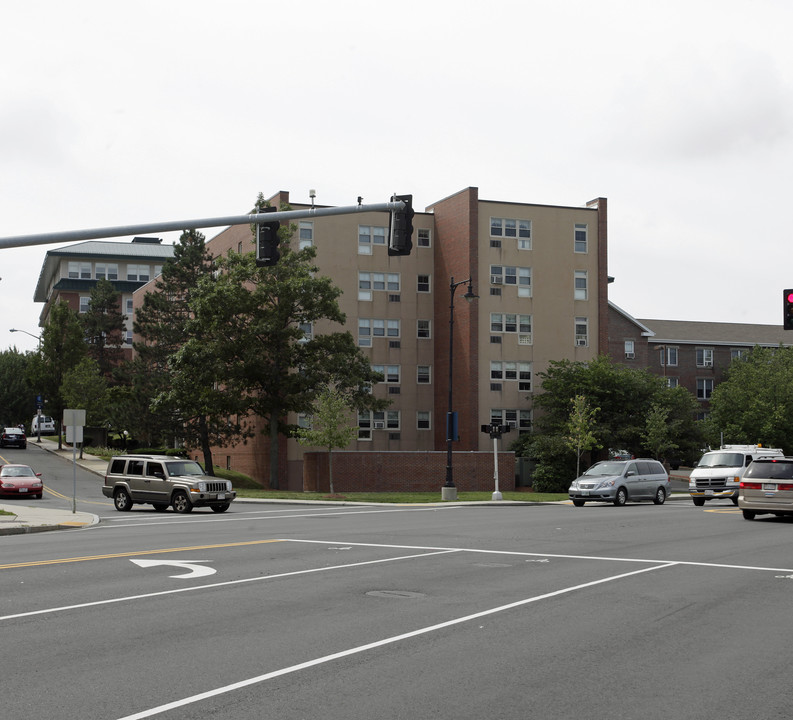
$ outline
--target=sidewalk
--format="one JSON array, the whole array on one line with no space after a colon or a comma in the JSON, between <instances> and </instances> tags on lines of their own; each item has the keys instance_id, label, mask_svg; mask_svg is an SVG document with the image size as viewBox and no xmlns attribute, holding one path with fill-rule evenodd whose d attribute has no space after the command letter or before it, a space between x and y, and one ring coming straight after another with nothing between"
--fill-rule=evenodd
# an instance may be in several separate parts
<instances>
[{"instance_id":1,"label":"sidewalk","mask_svg":"<svg viewBox=\"0 0 793 720\"><path fill-rule=\"evenodd\" d=\"M54 509L20 504L14 501L0 504L0 509L13 515L0 515L0 535L7 535L87 527L99 523L99 516L84 512L75 512L65 509ZM72 460L72 448L58 450L57 442L42 439L40 444L32 438L28 442L28 452L46 451L56 454L70 461ZM106 461L87 455L81 461L77 452L77 463L87 470L103 475L107 466ZM31 457L31 463L35 467L35 460Z\"/></svg>"}]
</instances>

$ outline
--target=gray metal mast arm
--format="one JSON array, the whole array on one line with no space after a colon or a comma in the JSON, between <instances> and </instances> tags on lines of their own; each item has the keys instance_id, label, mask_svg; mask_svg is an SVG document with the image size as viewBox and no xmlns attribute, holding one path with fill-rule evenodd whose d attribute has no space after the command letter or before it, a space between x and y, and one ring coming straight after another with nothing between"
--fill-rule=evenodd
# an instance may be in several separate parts
<instances>
[{"instance_id":1,"label":"gray metal mast arm","mask_svg":"<svg viewBox=\"0 0 793 720\"><path fill-rule=\"evenodd\" d=\"M106 238L195 229L277 221L286 222L297 219L368 212L390 212L403 209L405 205L404 201L398 200L384 203L366 204L326 208L310 208L302 210L258 213L210 218L159 222L143 224L16 236L0 238L0 249L8 248Z\"/></svg>"}]
</instances>

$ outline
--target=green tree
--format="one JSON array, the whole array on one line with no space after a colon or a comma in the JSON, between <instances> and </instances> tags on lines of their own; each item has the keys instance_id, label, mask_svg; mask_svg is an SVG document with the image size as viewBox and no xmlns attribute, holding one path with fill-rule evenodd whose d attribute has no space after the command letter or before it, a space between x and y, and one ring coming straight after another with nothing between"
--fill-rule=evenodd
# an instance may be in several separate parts
<instances>
[{"instance_id":1,"label":"green tree","mask_svg":"<svg viewBox=\"0 0 793 720\"><path fill-rule=\"evenodd\" d=\"M123 393L124 404L133 409L124 423L149 445L161 442L166 436L170 445L177 437L187 444L202 448L208 474L213 472L210 427L226 428L227 406L215 403L218 398L212 386L219 379L214 371L214 359L207 356L199 329L195 325L188 330L188 323L192 317L191 297L200 280L210 277L216 264L206 249L205 236L194 229L184 231L175 245L173 257L166 262L152 292L146 294L135 318L134 330L141 340L135 343L137 357L128 368L126 388ZM215 439L221 445L223 440L215 434Z\"/></svg>"},{"instance_id":2,"label":"green tree","mask_svg":"<svg viewBox=\"0 0 793 720\"><path fill-rule=\"evenodd\" d=\"M343 394L334 389L325 389L318 397L315 404L315 409L312 415L310 428L299 427L296 432L300 444L327 448L328 452L330 494L334 494L332 454L333 448L345 448L357 435L357 426L351 425L351 410L348 406Z\"/></svg>"},{"instance_id":3,"label":"green tree","mask_svg":"<svg viewBox=\"0 0 793 720\"><path fill-rule=\"evenodd\" d=\"M768 446L782 448L786 453L793 452L793 347L764 348L756 346L747 356L733 361L727 371L725 380L716 387L711 398L711 411L708 421L712 437L723 438L724 443L754 444L759 443Z\"/></svg>"},{"instance_id":4,"label":"green tree","mask_svg":"<svg viewBox=\"0 0 793 720\"><path fill-rule=\"evenodd\" d=\"M87 311L79 316L87 344L88 355L96 361L100 373L106 378L111 378L113 371L121 362L123 354L125 319L120 309L121 294L115 288L111 282L105 279L100 279L91 291Z\"/></svg>"},{"instance_id":5,"label":"green tree","mask_svg":"<svg viewBox=\"0 0 793 720\"><path fill-rule=\"evenodd\" d=\"M566 444L576 455L576 477L580 476L580 461L584 452L601 447L595 434L594 430L596 423L595 418L599 411L598 407L590 407L585 396L577 395L571 400L571 409L566 428L567 433L565 437Z\"/></svg>"},{"instance_id":6,"label":"green tree","mask_svg":"<svg viewBox=\"0 0 793 720\"><path fill-rule=\"evenodd\" d=\"M35 412L36 404L36 391L30 387L26 380L27 370L32 353L22 353L15 348L0 352L0 423L4 426L11 426L22 424L29 430L29 424Z\"/></svg>"},{"instance_id":7,"label":"green tree","mask_svg":"<svg viewBox=\"0 0 793 720\"><path fill-rule=\"evenodd\" d=\"M645 431L643 435L646 447L650 448L652 457L663 460L669 453L678 449L678 445L673 439L674 431L669 422L669 409L655 404L649 411L646 421Z\"/></svg>"},{"instance_id":8,"label":"green tree","mask_svg":"<svg viewBox=\"0 0 793 720\"><path fill-rule=\"evenodd\" d=\"M66 303L62 301L51 308L48 325L42 330L40 351L32 356L28 365L27 378L30 386L43 395L45 411L60 423L66 406L61 391L66 373L77 365L88 354L81 324L76 313L70 309ZM59 448L62 448L62 437L59 432Z\"/></svg>"},{"instance_id":9,"label":"green tree","mask_svg":"<svg viewBox=\"0 0 793 720\"><path fill-rule=\"evenodd\" d=\"M381 376L373 371L368 360L360 351L349 332L315 333L314 324L320 321L343 324L346 319L338 304L339 290L329 278L319 276L314 260L317 251L311 246L294 252L288 243L296 227L281 228L280 259L274 267L256 266L254 253L232 253L218 261L221 272L216 276L203 277L196 287L190 306L195 315L188 323L188 336L202 338L214 363L213 370L224 377L225 386L231 395L244 398L247 412L264 419L270 442L270 488L279 488L278 435L292 436L297 427L285 421L289 413L310 412L318 389L333 386L344 396L349 406L358 410L384 408L389 403L372 396L371 387Z\"/></svg>"},{"instance_id":10,"label":"green tree","mask_svg":"<svg viewBox=\"0 0 793 720\"><path fill-rule=\"evenodd\" d=\"M61 393L66 408L86 410L86 426L106 426L108 418L108 382L100 370L100 365L94 358L86 357L71 369L65 372L61 389ZM80 452L81 459L83 454L83 448L81 443Z\"/></svg>"}]
</instances>

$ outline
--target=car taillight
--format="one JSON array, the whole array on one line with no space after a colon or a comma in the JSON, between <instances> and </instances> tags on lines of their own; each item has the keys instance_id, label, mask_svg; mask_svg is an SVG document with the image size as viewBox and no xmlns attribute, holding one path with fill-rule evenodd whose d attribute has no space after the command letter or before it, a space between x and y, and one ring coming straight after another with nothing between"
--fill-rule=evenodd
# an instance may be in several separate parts
<instances>
[{"instance_id":1,"label":"car taillight","mask_svg":"<svg viewBox=\"0 0 793 720\"><path fill-rule=\"evenodd\" d=\"M745 489L761 490L761 483L750 482L742 481L740 484L740 488Z\"/></svg>"},{"instance_id":2,"label":"car taillight","mask_svg":"<svg viewBox=\"0 0 793 720\"><path fill-rule=\"evenodd\" d=\"M793 484L788 483L778 484L778 490L783 491L789 491L793 490Z\"/></svg>"}]
</instances>

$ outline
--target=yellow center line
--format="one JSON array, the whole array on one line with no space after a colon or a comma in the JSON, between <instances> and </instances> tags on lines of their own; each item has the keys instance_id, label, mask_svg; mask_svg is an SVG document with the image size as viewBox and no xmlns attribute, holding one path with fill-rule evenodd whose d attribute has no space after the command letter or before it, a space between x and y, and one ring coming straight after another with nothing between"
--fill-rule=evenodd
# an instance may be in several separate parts
<instances>
[{"instance_id":1,"label":"yellow center line","mask_svg":"<svg viewBox=\"0 0 793 720\"><path fill-rule=\"evenodd\" d=\"M280 542L285 542L279 539L267 539L269 540L251 541L210 545L204 545L152 550L144 550L121 553L79 557L15 563L0 565L0 570L7 569L80 562L145 555L172 553L222 548L246 546Z\"/></svg>"}]
</instances>

